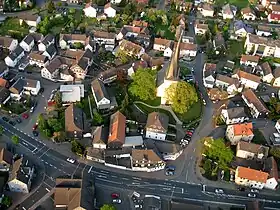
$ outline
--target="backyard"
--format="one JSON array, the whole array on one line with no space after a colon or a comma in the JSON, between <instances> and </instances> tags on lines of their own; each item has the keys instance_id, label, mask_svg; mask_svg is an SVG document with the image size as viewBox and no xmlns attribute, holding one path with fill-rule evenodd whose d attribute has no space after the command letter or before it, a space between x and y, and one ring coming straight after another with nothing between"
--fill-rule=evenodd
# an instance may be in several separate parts
<instances>
[{"instance_id":1,"label":"backyard","mask_svg":"<svg viewBox=\"0 0 280 210\"><path fill-rule=\"evenodd\" d=\"M247 0L216 0L215 3L215 4L220 6L224 5L228 3L234 5L239 8L241 9L249 6L249 1Z\"/></svg>"},{"instance_id":2,"label":"backyard","mask_svg":"<svg viewBox=\"0 0 280 210\"><path fill-rule=\"evenodd\" d=\"M12 37L17 39L21 39L25 37L29 32L28 31L28 27L24 26L27 24L21 26L19 23L19 19L15 18L8 18L1 24L0 29L0 35L4 36L7 35L8 35Z\"/></svg>"},{"instance_id":3,"label":"backyard","mask_svg":"<svg viewBox=\"0 0 280 210\"><path fill-rule=\"evenodd\" d=\"M230 40L228 43L228 60L234 60L239 58L242 54L244 50L243 51L244 45L244 41L240 41Z\"/></svg>"}]
</instances>

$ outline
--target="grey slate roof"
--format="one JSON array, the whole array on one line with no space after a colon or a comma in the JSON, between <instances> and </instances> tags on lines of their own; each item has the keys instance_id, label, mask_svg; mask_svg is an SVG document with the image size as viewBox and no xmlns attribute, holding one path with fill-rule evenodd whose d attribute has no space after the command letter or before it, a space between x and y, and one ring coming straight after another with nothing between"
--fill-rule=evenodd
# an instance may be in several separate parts
<instances>
[{"instance_id":1,"label":"grey slate roof","mask_svg":"<svg viewBox=\"0 0 280 210\"><path fill-rule=\"evenodd\" d=\"M0 87L0 103L3 103L10 95L10 91L8 89L4 87Z\"/></svg>"},{"instance_id":2,"label":"grey slate roof","mask_svg":"<svg viewBox=\"0 0 280 210\"><path fill-rule=\"evenodd\" d=\"M10 87L10 91L12 87L14 89L19 93L21 93L22 92L26 82L24 82L26 81L20 78Z\"/></svg>"},{"instance_id":3,"label":"grey slate roof","mask_svg":"<svg viewBox=\"0 0 280 210\"><path fill-rule=\"evenodd\" d=\"M106 89L103 83L103 82L98 79L96 79L91 83L92 91L93 91L98 102L100 101L104 98L108 99L109 101L110 99L110 98Z\"/></svg>"},{"instance_id":4,"label":"grey slate roof","mask_svg":"<svg viewBox=\"0 0 280 210\"><path fill-rule=\"evenodd\" d=\"M148 117L146 127L146 129L155 129L162 132L167 132L168 125L169 119L169 118L166 114L158 112L153 112L148 115Z\"/></svg>"},{"instance_id":5,"label":"grey slate roof","mask_svg":"<svg viewBox=\"0 0 280 210\"><path fill-rule=\"evenodd\" d=\"M244 107L233 107L235 108L231 108L227 109L229 119L239 118L243 117L247 117L247 116L245 112Z\"/></svg>"},{"instance_id":6,"label":"grey slate roof","mask_svg":"<svg viewBox=\"0 0 280 210\"><path fill-rule=\"evenodd\" d=\"M32 43L32 41L35 41L32 35L28 34L23 40L27 45L28 43L28 45Z\"/></svg>"},{"instance_id":7,"label":"grey slate roof","mask_svg":"<svg viewBox=\"0 0 280 210\"><path fill-rule=\"evenodd\" d=\"M22 52L24 52L23 48L19 45L18 45L13 52L9 54L10 59L14 61Z\"/></svg>"},{"instance_id":8,"label":"grey slate roof","mask_svg":"<svg viewBox=\"0 0 280 210\"><path fill-rule=\"evenodd\" d=\"M48 46L46 50L46 51L52 58L56 53L57 51L55 46L56 45L52 44Z\"/></svg>"},{"instance_id":9,"label":"grey slate roof","mask_svg":"<svg viewBox=\"0 0 280 210\"><path fill-rule=\"evenodd\" d=\"M49 43L53 41L54 38L55 40L55 36L51 34L47 34L49 35L46 35L42 41L43 44L45 45L49 45Z\"/></svg>"}]
</instances>

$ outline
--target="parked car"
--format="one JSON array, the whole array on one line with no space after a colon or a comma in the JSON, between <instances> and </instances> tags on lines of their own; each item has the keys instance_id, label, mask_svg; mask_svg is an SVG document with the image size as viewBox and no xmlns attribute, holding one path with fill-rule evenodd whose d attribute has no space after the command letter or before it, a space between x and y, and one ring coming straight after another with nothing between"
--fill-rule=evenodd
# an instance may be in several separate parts
<instances>
[{"instance_id":1,"label":"parked car","mask_svg":"<svg viewBox=\"0 0 280 210\"><path fill-rule=\"evenodd\" d=\"M175 171L176 167L174 166L166 166L165 170L165 174L166 176L170 176L175 174Z\"/></svg>"},{"instance_id":2,"label":"parked car","mask_svg":"<svg viewBox=\"0 0 280 210\"><path fill-rule=\"evenodd\" d=\"M34 130L32 132L34 137L37 137L39 135L38 131Z\"/></svg>"},{"instance_id":3,"label":"parked car","mask_svg":"<svg viewBox=\"0 0 280 210\"><path fill-rule=\"evenodd\" d=\"M206 102L204 98L203 101L203 105L206 105Z\"/></svg>"},{"instance_id":4,"label":"parked car","mask_svg":"<svg viewBox=\"0 0 280 210\"><path fill-rule=\"evenodd\" d=\"M113 193L112 192L111 197L115 199L118 198L119 198L119 194L115 193Z\"/></svg>"},{"instance_id":5,"label":"parked car","mask_svg":"<svg viewBox=\"0 0 280 210\"><path fill-rule=\"evenodd\" d=\"M259 193L259 190L255 189L251 189L250 192L257 193Z\"/></svg>"},{"instance_id":6,"label":"parked car","mask_svg":"<svg viewBox=\"0 0 280 210\"><path fill-rule=\"evenodd\" d=\"M8 122L10 120L6 117L2 117L2 120L6 122Z\"/></svg>"},{"instance_id":7,"label":"parked car","mask_svg":"<svg viewBox=\"0 0 280 210\"><path fill-rule=\"evenodd\" d=\"M19 71L24 71L25 69L28 65L28 63L21 63L19 66Z\"/></svg>"},{"instance_id":8,"label":"parked car","mask_svg":"<svg viewBox=\"0 0 280 210\"><path fill-rule=\"evenodd\" d=\"M30 116L26 113L25 113L23 114L22 115L23 119L28 119L29 117Z\"/></svg>"},{"instance_id":9,"label":"parked car","mask_svg":"<svg viewBox=\"0 0 280 210\"><path fill-rule=\"evenodd\" d=\"M114 199L113 198L112 203L120 204L122 202L121 199Z\"/></svg>"},{"instance_id":10,"label":"parked car","mask_svg":"<svg viewBox=\"0 0 280 210\"><path fill-rule=\"evenodd\" d=\"M9 121L9 125L10 123L13 127L14 126L17 124L13 121Z\"/></svg>"},{"instance_id":11,"label":"parked car","mask_svg":"<svg viewBox=\"0 0 280 210\"><path fill-rule=\"evenodd\" d=\"M75 164L75 160L70 158L67 158L67 161L73 164L74 162Z\"/></svg>"},{"instance_id":12,"label":"parked car","mask_svg":"<svg viewBox=\"0 0 280 210\"><path fill-rule=\"evenodd\" d=\"M248 193L248 195L246 196L254 198L256 197L256 194L252 193Z\"/></svg>"},{"instance_id":13,"label":"parked car","mask_svg":"<svg viewBox=\"0 0 280 210\"><path fill-rule=\"evenodd\" d=\"M221 189L215 189L215 193L223 194L225 192Z\"/></svg>"},{"instance_id":14,"label":"parked car","mask_svg":"<svg viewBox=\"0 0 280 210\"><path fill-rule=\"evenodd\" d=\"M33 127L33 130L37 130L38 126L38 125L37 121Z\"/></svg>"},{"instance_id":15,"label":"parked car","mask_svg":"<svg viewBox=\"0 0 280 210\"><path fill-rule=\"evenodd\" d=\"M44 92L44 88L42 86L39 91L40 94Z\"/></svg>"},{"instance_id":16,"label":"parked car","mask_svg":"<svg viewBox=\"0 0 280 210\"><path fill-rule=\"evenodd\" d=\"M21 123L23 121L19 118L16 119L17 123Z\"/></svg>"}]
</instances>

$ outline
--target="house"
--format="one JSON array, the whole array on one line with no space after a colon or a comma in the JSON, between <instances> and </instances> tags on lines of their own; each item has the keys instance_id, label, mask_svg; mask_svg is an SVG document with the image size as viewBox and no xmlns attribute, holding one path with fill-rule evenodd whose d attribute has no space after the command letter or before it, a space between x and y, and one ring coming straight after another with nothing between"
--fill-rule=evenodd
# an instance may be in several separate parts
<instances>
[{"instance_id":1,"label":"house","mask_svg":"<svg viewBox=\"0 0 280 210\"><path fill-rule=\"evenodd\" d=\"M195 24L195 34L198 35L202 35L207 34L205 33L209 30L208 25L209 24L202 24L197 21Z\"/></svg>"},{"instance_id":2,"label":"house","mask_svg":"<svg viewBox=\"0 0 280 210\"><path fill-rule=\"evenodd\" d=\"M222 9L222 13L223 19L233 19L235 16L237 12L237 8L235 6L228 4L227 4L223 6Z\"/></svg>"},{"instance_id":3,"label":"house","mask_svg":"<svg viewBox=\"0 0 280 210\"><path fill-rule=\"evenodd\" d=\"M134 61L136 62L132 63L131 67L127 70L127 72L129 79L131 79L133 74L140 68L142 69L147 68L148 68L148 64L147 62L143 60L138 60L140 61Z\"/></svg>"},{"instance_id":4,"label":"house","mask_svg":"<svg viewBox=\"0 0 280 210\"><path fill-rule=\"evenodd\" d=\"M213 88L215 83L215 80L216 64L209 63L205 63L204 65L203 72L203 82L205 87L208 88Z\"/></svg>"},{"instance_id":5,"label":"house","mask_svg":"<svg viewBox=\"0 0 280 210\"><path fill-rule=\"evenodd\" d=\"M41 17L39 15L30 13L22 13L18 16L19 20L21 26L23 24L23 20L29 27L37 27L38 25L41 21Z\"/></svg>"},{"instance_id":6,"label":"house","mask_svg":"<svg viewBox=\"0 0 280 210\"><path fill-rule=\"evenodd\" d=\"M53 81L57 81L59 74L60 68L66 67L63 63L61 58L57 56L51 61L41 70L41 74L42 78L44 78Z\"/></svg>"},{"instance_id":7,"label":"house","mask_svg":"<svg viewBox=\"0 0 280 210\"><path fill-rule=\"evenodd\" d=\"M82 51L82 55L81 57L76 59L74 63L71 65L70 70L73 74L75 77L75 78L79 79L84 80L89 68L92 64L93 60L93 53L89 50L85 50L87 51Z\"/></svg>"},{"instance_id":8,"label":"house","mask_svg":"<svg viewBox=\"0 0 280 210\"><path fill-rule=\"evenodd\" d=\"M108 17L115 17L116 15L116 7L112 4L110 3L112 2L108 2L108 3L104 5L104 12L107 16Z\"/></svg>"},{"instance_id":9,"label":"house","mask_svg":"<svg viewBox=\"0 0 280 210\"><path fill-rule=\"evenodd\" d=\"M9 89L11 98L18 101L20 100L23 93L24 92L25 80L21 79L23 78L18 78L18 79Z\"/></svg>"},{"instance_id":10,"label":"house","mask_svg":"<svg viewBox=\"0 0 280 210\"><path fill-rule=\"evenodd\" d=\"M262 145L251 143L244 141L239 141L236 148L236 157L242 158L245 159L256 159L261 160L267 158L269 149L270 148Z\"/></svg>"},{"instance_id":11,"label":"house","mask_svg":"<svg viewBox=\"0 0 280 210\"><path fill-rule=\"evenodd\" d=\"M147 122L145 127L146 131L146 135L145 133L146 138L149 138L157 140L165 140L167 132L168 126L169 118L166 114L158 112L153 112L148 115L148 117Z\"/></svg>"},{"instance_id":12,"label":"house","mask_svg":"<svg viewBox=\"0 0 280 210\"><path fill-rule=\"evenodd\" d=\"M245 112L244 107L232 107L234 108L222 109L221 114L222 119L226 122L227 125L231 124L242 123L246 120L249 119L246 113Z\"/></svg>"},{"instance_id":13,"label":"house","mask_svg":"<svg viewBox=\"0 0 280 210\"><path fill-rule=\"evenodd\" d=\"M84 85L82 84L74 84L70 85L60 85L60 87L59 91L61 94L62 98L62 102L65 103L72 103L81 101L81 98L84 98Z\"/></svg>"},{"instance_id":14,"label":"house","mask_svg":"<svg viewBox=\"0 0 280 210\"><path fill-rule=\"evenodd\" d=\"M72 179L58 178L60 179L56 179L56 185L54 189L54 205L55 209L59 209L78 210L86 210L86 208L83 203L82 200L83 200L82 193L82 180L80 179Z\"/></svg>"},{"instance_id":15,"label":"house","mask_svg":"<svg viewBox=\"0 0 280 210\"><path fill-rule=\"evenodd\" d=\"M155 50L164 52L164 57L171 57L172 53L173 53L173 49L174 43L172 40L170 40L159 38L155 38L153 48Z\"/></svg>"},{"instance_id":16,"label":"house","mask_svg":"<svg viewBox=\"0 0 280 210\"><path fill-rule=\"evenodd\" d=\"M136 148L135 147L143 146L143 139L142 135L139 135L135 136L129 136L125 137L125 143L123 144L123 148L128 147L132 148L132 147Z\"/></svg>"},{"instance_id":17,"label":"house","mask_svg":"<svg viewBox=\"0 0 280 210\"><path fill-rule=\"evenodd\" d=\"M238 78L241 83L241 84L245 86L245 88L250 88L256 90L261 82L261 81L260 77L257 76L246 72L239 69L237 69L232 76L232 78Z\"/></svg>"},{"instance_id":18,"label":"house","mask_svg":"<svg viewBox=\"0 0 280 210\"><path fill-rule=\"evenodd\" d=\"M272 75L272 70L269 63L267 62L262 63L260 66L259 66L261 70L262 74L261 73L262 79L262 81L267 83L271 83L274 78L273 73Z\"/></svg>"},{"instance_id":19,"label":"house","mask_svg":"<svg viewBox=\"0 0 280 210\"><path fill-rule=\"evenodd\" d=\"M248 107L249 107L251 114L253 117L254 118L266 117L268 115L269 111L263 103L256 95L251 89L248 89L242 92L242 98Z\"/></svg>"},{"instance_id":20,"label":"house","mask_svg":"<svg viewBox=\"0 0 280 210\"><path fill-rule=\"evenodd\" d=\"M8 75L9 69L7 65L6 66L5 62L1 61L0 64L0 78L2 78Z\"/></svg>"},{"instance_id":21,"label":"house","mask_svg":"<svg viewBox=\"0 0 280 210\"><path fill-rule=\"evenodd\" d=\"M245 23L241 20L237 20L239 21L235 21L233 27L234 33L237 39L238 38L243 38L247 36L247 34L255 33L254 32L254 28L251 26Z\"/></svg>"},{"instance_id":22,"label":"house","mask_svg":"<svg viewBox=\"0 0 280 210\"><path fill-rule=\"evenodd\" d=\"M253 129L253 124L251 123L242 123L244 124L240 124L228 125L226 131L226 135L227 139L231 142L231 145L235 145L242 140L243 141L251 142L254 136Z\"/></svg>"},{"instance_id":23,"label":"house","mask_svg":"<svg viewBox=\"0 0 280 210\"><path fill-rule=\"evenodd\" d=\"M93 148L100 149L106 149L107 145L107 142L109 133L109 129L106 127L103 126L99 126L94 130L93 134L92 145Z\"/></svg>"},{"instance_id":24,"label":"house","mask_svg":"<svg viewBox=\"0 0 280 210\"><path fill-rule=\"evenodd\" d=\"M274 5L272 5L268 8L270 8L270 13L268 15L268 22L272 22L279 23L280 21L280 5L278 4Z\"/></svg>"},{"instance_id":25,"label":"house","mask_svg":"<svg viewBox=\"0 0 280 210\"><path fill-rule=\"evenodd\" d=\"M148 27L149 26L148 22L140 20L133 20L132 22L132 26L139 27Z\"/></svg>"},{"instance_id":26,"label":"house","mask_svg":"<svg viewBox=\"0 0 280 210\"><path fill-rule=\"evenodd\" d=\"M234 69L235 63L234 61L227 60L227 61L224 66L223 68L226 70L228 70L232 71Z\"/></svg>"},{"instance_id":27,"label":"house","mask_svg":"<svg viewBox=\"0 0 280 210\"><path fill-rule=\"evenodd\" d=\"M14 161L13 157L13 153L12 153L5 148L2 148L1 146L0 151L0 172L7 172L12 169L12 168Z\"/></svg>"},{"instance_id":28,"label":"house","mask_svg":"<svg viewBox=\"0 0 280 210\"><path fill-rule=\"evenodd\" d=\"M87 147L86 150L86 158L89 160L104 164L105 162L105 151L107 150L90 147Z\"/></svg>"},{"instance_id":29,"label":"house","mask_svg":"<svg viewBox=\"0 0 280 210\"><path fill-rule=\"evenodd\" d=\"M73 46L77 45L77 44L85 46L86 38L87 38L85 34L60 34L59 45L61 49L69 49Z\"/></svg>"},{"instance_id":30,"label":"house","mask_svg":"<svg viewBox=\"0 0 280 210\"><path fill-rule=\"evenodd\" d=\"M49 61L47 57L46 56L41 53L43 52L31 52L29 55L29 64L31 65L35 65L42 68L46 65L48 65Z\"/></svg>"},{"instance_id":31,"label":"house","mask_svg":"<svg viewBox=\"0 0 280 210\"><path fill-rule=\"evenodd\" d=\"M85 51L88 50L92 51L90 52L95 52L96 50L96 41L90 36L89 35L86 39L85 44L85 48L84 46Z\"/></svg>"},{"instance_id":32,"label":"house","mask_svg":"<svg viewBox=\"0 0 280 210\"><path fill-rule=\"evenodd\" d=\"M57 53L57 50L54 44L50 44L46 49L46 51L44 51L42 55L46 56L49 60L52 60Z\"/></svg>"},{"instance_id":33,"label":"house","mask_svg":"<svg viewBox=\"0 0 280 210\"><path fill-rule=\"evenodd\" d=\"M270 27L268 26L258 25L256 32L257 36L261 36L268 37L272 35L272 32Z\"/></svg>"},{"instance_id":34,"label":"house","mask_svg":"<svg viewBox=\"0 0 280 210\"><path fill-rule=\"evenodd\" d=\"M121 40L125 38L128 39L134 37L134 38L140 35L140 34L145 35L149 35L149 31L148 27L142 26L138 26L124 25L120 31L117 35L116 38L117 40Z\"/></svg>"},{"instance_id":35,"label":"house","mask_svg":"<svg viewBox=\"0 0 280 210\"><path fill-rule=\"evenodd\" d=\"M238 92L241 92L240 83L238 79L229 77L225 75L217 74L215 82L215 85L220 88L227 91L229 95L234 95Z\"/></svg>"},{"instance_id":36,"label":"house","mask_svg":"<svg viewBox=\"0 0 280 210\"><path fill-rule=\"evenodd\" d=\"M238 166L235 172L235 183L238 185L244 186L252 188L263 189L267 181L269 174L265 172L260 171L253 169L240 166Z\"/></svg>"},{"instance_id":37,"label":"house","mask_svg":"<svg viewBox=\"0 0 280 210\"><path fill-rule=\"evenodd\" d=\"M111 99L103 82L98 79L94 79L91 84L91 88L95 101L97 108L101 110L107 109L111 109L115 107L117 105L111 102L114 101L116 101Z\"/></svg>"},{"instance_id":38,"label":"house","mask_svg":"<svg viewBox=\"0 0 280 210\"><path fill-rule=\"evenodd\" d=\"M242 55L240 60L240 64L242 65L256 67L258 64L260 58L259 56L247 55Z\"/></svg>"},{"instance_id":39,"label":"house","mask_svg":"<svg viewBox=\"0 0 280 210\"><path fill-rule=\"evenodd\" d=\"M103 46L104 44L105 50L109 51L113 51L113 50L115 46L115 38L116 34L102 31L94 31L93 36L94 36L94 40L101 46L102 44Z\"/></svg>"},{"instance_id":40,"label":"house","mask_svg":"<svg viewBox=\"0 0 280 210\"><path fill-rule=\"evenodd\" d=\"M113 4L117 4L121 3L121 0L111 0L109 1Z\"/></svg>"},{"instance_id":41,"label":"house","mask_svg":"<svg viewBox=\"0 0 280 210\"><path fill-rule=\"evenodd\" d=\"M85 8L83 10L86 17L95 18L97 17L97 8L96 6L91 4L92 3L87 3L85 6Z\"/></svg>"},{"instance_id":42,"label":"house","mask_svg":"<svg viewBox=\"0 0 280 210\"><path fill-rule=\"evenodd\" d=\"M212 5L208 3L202 3L198 6L198 10L201 12L202 16L207 17L213 17L214 15L214 9Z\"/></svg>"},{"instance_id":43,"label":"house","mask_svg":"<svg viewBox=\"0 0 280 210\"><path fill-rule=\"evenodd\" d=\"M276 69L274 69L273 75L275 79L273 83L273 86L276 87L280 87L280 67L276 67Z\"/></svg>"},{"instance_id":44,"label":"house","mask_svg":"<svg viewBox=\"0 0 280 210\"><path fill-rule=\"evenodd\" d=\"M264 161L264 167L263 171L268 173L269 174L268 178L264 187L268 189L272 189L275 190L278 185L278 178L279 180L278 169L277 164L273 156L269 157Z\"/></svg>"},{"instance_id":45,"label":"house","mask_svg":"<svg viewBox=\"0 0 280 210\"><path fill-rule=\"evenodd\" d=\"M163 68L162 67L165 62L165 61L164 57L152 57L145 53L141 56L141 60L147 63L148 65L148 67L152 68L154 70L159 68Z\"/></svg>"},{"instance_id":46,"label":"house","mask_svg":"<svg viewBox=\"0 0 280 210\"><path fill-rule=\"evenodd\" d=\"M24 56L24 51L22 47L18 45L5 59L5 62L7 66L11 67L15 67L20 59Z\"/></svg>"},{"instance_id":47,"label":"house","mask_svg":"<svg viewBox=\"0 0 280 210\"><path fill-rule=\"evenodd\" d=\"M247 8L243 8L241 11L242 19L247 20L255 21L254 20L256 19L256 15L254 11L249 7L245 7Z\"/></svg>"},{"instance_id":48,"label":"house","mask_svg":"<svg viewBox=\"0 0 280 210\"><path fill-rule=\"evenodd\" d=\"M270 8L268 7L274 5L278 4L278 0L262 0L260 1L262 6L266 8Z\"/></svg>"},{"instance_id":49,"label":"house","mask_svg":"<svg viewBox=\"0 0 280 210\"><path fill-rule=\"evenodd\" d=\"M53 44L55 44L55 36L51 34L47 34L49 35L46 35L43 39L38 45L38 50L42 52L46 51L49 46Z\"/></svg>"},{"instance_id":50,"label":"house","mask_svg":"<svg viewBox=\"0 0 280 210\"><path fill-rule=\"evenodd\" d=\"M0 47L4 49L8 49L10 52L15 50L18 45L18 41L17 39L9 38L11 37L0 36Z\"/></svg>"},{"instance_id":51,"label":"house","mask_svg":"<svg viewBox=\"0 0 280 210\"><path fill-rule=\"evenodd\" d=\"M98 79L102 81L105 84L109 84L115 81L117 78L118 69L116 68L111 68L107 70L100 73L98 77Z\"/></svg>"},{"instance_id":52,"label":"house","mask_svg":"<svg viewBox=\"0 0 280 210\"><path fill-rule=\"evenodd\" d=\"M25 79L24 82L25 83L23 88L25 93L29 95L38 95L39 92L41 88L41 84L39 80Z\"/></svg>"},{"instance_id":53,"label":"house","mask_svg":"<svg viewBox=\"0 0 280 210\"><path fill-rule=\"evenodd\" d=\"M125 136L126 122L126 118L121 112L117 111L117 112L111 115L110 120L109 134L108 141L108 147L113 148L121 148L122 146L125 142Z\"/></svg>"},{"instance_id":54,"label":"house","mask_svg":"<svg viewBox=\"0 0 280 210\"><path fill-rule=\"evenodd\" d=\"M152 140L151 144L154 144L150 147L152 148L149 148L149 145L147 145L147 140L145 143L148 149L154 149L152 150L156 151L158 155L159 153L161 156L161 157L164 161L175 160L182 154L183 150L181 146L182 145L177 144L173 142L163 141L154 141Z\"/></svg>"},{"instance_id":55,"label":"house","mask_svg":"<svg viewBox=\"0 0 280 210\"><path fill-rule=\"evenodd\" d=\"M161 159L153 150L149 149L144 150L138 149L132 149L131 159L132 169L134 171L144 171L149 172L156 171L164 169L165 165L164 161L161 160Z\"/></svg>"},{"instance_id":56,"label":"house","mask_svg":"<svg viewBox=\"0 0 280 210\"><path fill-rule=\"evenodd\" d=\"M34 39L32 35L28 34L20 43L20 46L25 50L23 51L29 52L31 51L35 43Z\"/></svg>"},{"instance_id":57,"label":"house","mask_svg":"<svg viewBox=\"0 0 280 210\"><path fill-rule=\"evenodd\" d=\"M139 45L136 44L132 42L126 40L122 40L119 45L119 50L120 50L126 53L127 55L138 58L141 58L141 54L142 56L145 52L145 49Z\"/></svg>"},{"instance_id":58,"label":"house","mask_svg":"<svg viewBox=\"0 0 280 210\"><path fill-rule=\"evenodd\" d=\"M220 53L224 52L224 51L226 48L225 41L222 33L218 32L220 33L217 33L213 40L213 47L216 53L216 54L220 54Z\"/></svg>"},{"instance_id":59,"label":"house","mask_svg":"<svg viewBox=\"0 0 280 210\"><path fill-rule=\"evenodd\" d=\"M197 45L195 44L189 43L185 43L181 42L180 45L180 57L186 57L184 56L191 57L195 57L197 53ZM178 44L177 42L176 45Z\"/></svg>"},{"instance_id":60,"label":"house","mask_svg":"<svg viewBox=\"0 0 280 210\"><path fill-rule=\"evenodd\" d=\"M208 90L207 93L209 97L210 100L214 102L212 103L215 103L222 100L228 99L228 97L229 97L227 92L218 88L212 88Z\"/></svg>"},{"instance_id":61,"label":"house","mask_svg":"<svg viewBox=\"0 0 280 210\"><path fill-rule=\"evenodd\" d=\"M65 128L66 136L69 138L82 138L83 136L83 132L84 132L86 127L85 124L85 115L82 110L75 105L73 104L71 104L66 108L65 113Z\"/></svg>"},{"instance_id":62,"label":"house","mask_svg":"<svg viewBox=\"0 0 280 210\"><path fill-rule=\"evenodd\" d=\"M10 99L10 91L5 87L0 87L0 108L1 106L1 105L5 105Z\"/></svg>"}]
</instances>

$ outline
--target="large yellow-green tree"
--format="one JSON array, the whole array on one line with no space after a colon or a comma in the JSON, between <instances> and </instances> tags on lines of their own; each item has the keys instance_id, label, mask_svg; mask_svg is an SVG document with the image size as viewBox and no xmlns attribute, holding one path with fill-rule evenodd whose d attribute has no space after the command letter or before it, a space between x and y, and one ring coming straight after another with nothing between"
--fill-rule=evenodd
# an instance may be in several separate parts
<instances>
[{"instance_id":1,"label":"large yellow-green tree","mask_svg":"<svg viewBox=\"0 0 280 210\"><path fill-rule=\"evenodd\" d=\"M192 85L184 81L181 81L177 83L173 83L172 85L168 87L166 91L168 101L172 104L171 105L172 109L177 113L182 114L188 111L194 103L198 101L198 97L195 89Z\"/></svg>"}]
</instances>

